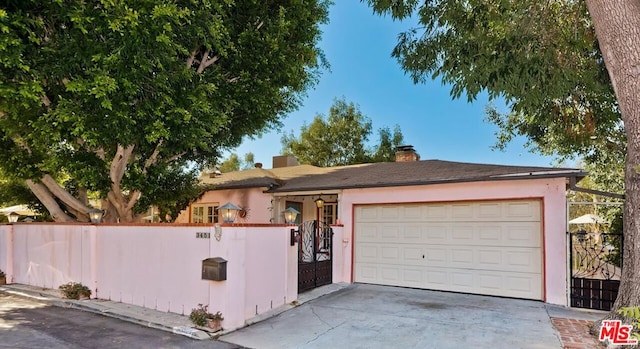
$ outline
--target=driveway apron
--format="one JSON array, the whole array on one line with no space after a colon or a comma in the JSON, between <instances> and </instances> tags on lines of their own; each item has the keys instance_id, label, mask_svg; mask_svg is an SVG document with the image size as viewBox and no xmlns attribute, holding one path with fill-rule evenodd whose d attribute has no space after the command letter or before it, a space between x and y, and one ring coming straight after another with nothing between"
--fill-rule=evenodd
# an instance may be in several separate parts
<instances>
[{"instance_id":1,"label":"driveway apron","mask_svg":"<svg viewBox=\"0 0 640 349\"><path fill-rule=\"evenodd\" d=\"M220 340L251 348L471 348L477 349L514 348L562 348L561 344L543 302L383 286L362 284L354 284L344 289L311 301L266 320L221 337Z\"/></svg>"}]
</instances>

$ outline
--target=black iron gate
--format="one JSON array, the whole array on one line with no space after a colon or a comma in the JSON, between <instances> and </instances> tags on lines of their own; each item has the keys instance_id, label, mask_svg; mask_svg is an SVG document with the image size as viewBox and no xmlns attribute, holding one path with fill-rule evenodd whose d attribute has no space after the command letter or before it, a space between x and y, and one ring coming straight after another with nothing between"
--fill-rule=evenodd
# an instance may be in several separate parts
<instances>
[{"instance_id":1,"label":"black iron gate","mask_svg":"<svg viewBox=\"0 0 640 349\"><path fill-rule=\"evenodd\" d=\"M308 221L299 226L299 234L300 234L298 258L298 292L306 291L323 285L332 283L332 242L333 232L330 226L318 221Z\"/></svg>"},{"instance_id":2,"label":"black iron gate","mask_svg":"<svg viewBox=\"0 0 640 349\"><path fill-rule=\"evenodd\" d=\"M622 234L606 233L590 233L583 231L570 233L571 293L570 298L572 307L576 307L603 310L610 310L618 294L622 264Z\"/></svg>"}]
</instances>

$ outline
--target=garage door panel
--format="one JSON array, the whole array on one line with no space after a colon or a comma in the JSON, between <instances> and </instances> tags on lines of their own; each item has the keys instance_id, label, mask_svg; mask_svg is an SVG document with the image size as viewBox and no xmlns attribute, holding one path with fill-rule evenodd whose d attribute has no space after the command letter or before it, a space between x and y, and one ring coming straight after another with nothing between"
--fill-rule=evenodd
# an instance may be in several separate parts
<instances>
[{"instance_id":1,"label":"garage door panel","mask_svg":"<svg viewBox=\"0 0 640 349\"><path fill-rule=\"evenodd\" d=\"M426 262L428 262L428 265L439 266L446 266L447 260L447 251L442 249L432 248L426 248L425 255Z\"/></svg>"},{"instance_id":2,"label":"garage door panel","mask_svg":"<svg viewBox=\"0 0 640 349\"><path fill-rule=\"evenodd\" d=\"M526 273L513 273L497 271L489 271L477 272L461 269L454 269L446 270L427 268L403 268L399 266L389 266L379 265L375 272L369 268L364 268L356 271L364 277L359 282L418 288L469 293L537 299L541 298L541 290L534 275Z\"/></svg>"},{"instance_id":3,"label":"garage door panel","mask_svg":"<svg viewBox=\"0 0 640 349\"><path fill-rule=\"evenodd\" d=\"M422 249L413 247L405 247L404 250L404 256L405 260L410 261L410 260L417 261L419 264L422 259L424 259L424 254Z\"/></svg>"},{"instance_id":4,"label":"garage door panel","mask_svg":"<svg viewBox=\"0 0 640 349\"><path fill-rule=\"evenodd\" d=\"M503 201L472 203L389 205L356 207L355 233L354 280L360 282L515 297L535 299L542 299L542 241L539 200L524 201Z\"/></svg>"},{"instance_id":5,"label":"garage door panel","mask_svg":"<svg viewBox=\"0 0 640 349\"><path fill-rule=\"evenodd\" d=\"M539 222L530 222L478 223L474 226L467 223L449 223L449 226L439 223L434 225L427 222L423 222L419 224L414 223L372 224L364 224L358 228L358 241L367 242L385 243L401 241L405 243L438 244L465 244L499 246L539 246L541 239L539 231Z\"/></svg>"},{"instance_id":6,"label":"garage door panel","mask_svg":"<svg viewBox=\"0 0 640 349\"><path fill-rule=\"evenodd\" d=\"M398 241L398 240L400 236L400 227L397 225L383 225L379 231L379 239L383 241L387 241L390 240L394 241Z\"/></svg>"}]
</instances>

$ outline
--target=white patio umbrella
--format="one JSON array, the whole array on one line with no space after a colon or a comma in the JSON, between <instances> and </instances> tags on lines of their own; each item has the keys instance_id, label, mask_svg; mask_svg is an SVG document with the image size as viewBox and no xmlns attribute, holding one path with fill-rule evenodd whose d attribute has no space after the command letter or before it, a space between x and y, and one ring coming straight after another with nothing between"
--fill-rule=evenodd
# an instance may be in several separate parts
<instances>
[{"instance_id":1,"label":"white patio umbrella","mask_svg":"<svg viewBox=\"0 0 640 349\"><path fill-rule=\"evenodd\" d=\"M593 214L586 214L579 217L573 219L568 222L570 224L588 224L603 223L607 223L607 221L603 218L597 215Z\"/></svg>"},{"instance_id":2,"label":"white patio umbrella","mask_svg":"<svg viewBox=\"0 0 640 349\"><path fill-rule=\"evenodd\" d=\"M34 216L39 214L33 211L34 210L29 209L27 205L15 205L13 206L6 207L0 209L0 214L7 215L8 215L13 212L22 216Z\"/></svg>"}]
</instances>

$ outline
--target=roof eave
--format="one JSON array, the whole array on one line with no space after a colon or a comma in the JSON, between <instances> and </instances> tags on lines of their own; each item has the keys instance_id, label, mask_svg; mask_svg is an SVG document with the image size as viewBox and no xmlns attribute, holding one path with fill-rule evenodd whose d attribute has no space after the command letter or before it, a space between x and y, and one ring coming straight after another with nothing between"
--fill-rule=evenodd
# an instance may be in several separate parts
<instances>
[{"instance_id":1,"label":"roof eave","mask_svg":"<svg viewBox=\"0 0 640 349\"><path fill-rule=\"evenodd\" d=\"M553 178L568 178L572 177L581 178L585 177L587 173L583 171L575 172L570 170L570 172L549 174L522 174L515 176L496 176L469 178L451 179L443 179L427 181L417 181L397 183L381 183L361 185L329 185L313 187L297 188L288 188L285 186L266 190L265 193L279 193L303 191L336 190L374 188L398 187L443 184L462 183L495 181L518 180L540 179Z\"/></svg>"}]
</instances>

